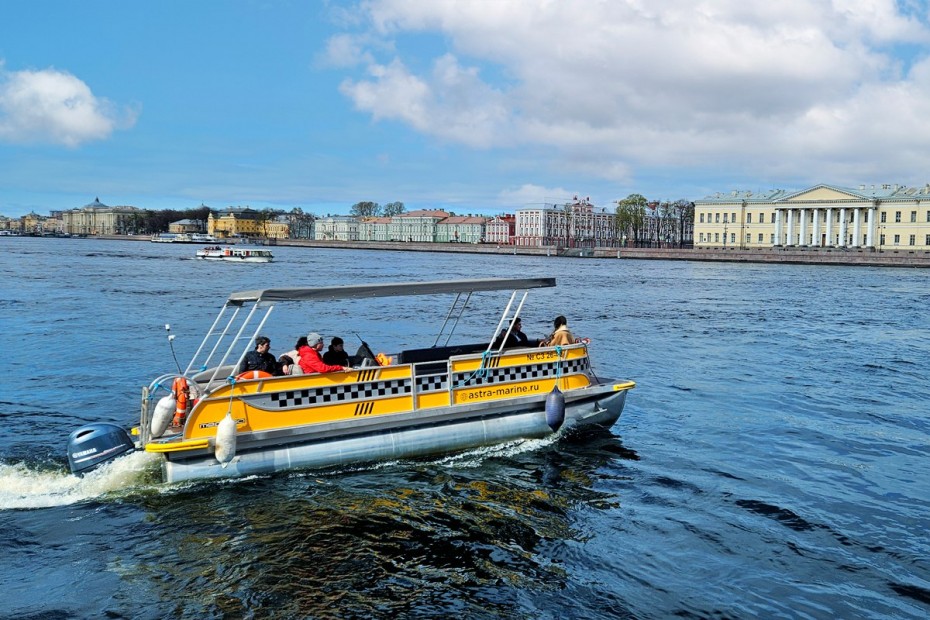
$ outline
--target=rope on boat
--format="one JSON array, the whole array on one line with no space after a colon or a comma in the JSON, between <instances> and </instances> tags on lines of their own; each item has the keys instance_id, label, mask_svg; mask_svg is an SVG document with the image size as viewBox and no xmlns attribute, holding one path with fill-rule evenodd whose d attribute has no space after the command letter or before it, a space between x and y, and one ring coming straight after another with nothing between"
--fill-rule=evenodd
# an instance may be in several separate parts
<instances>
[{"instance_id":1,"label":"rope on boat","mask_svg":"<svg viewBox=\"0 0 930 620\"><path fill-rule=\"evenodd\" d=\"M161 382L156 381L153 385L153 390L149 394L147 399L152 400L155 398L155 394L159 388L164 389L169 392L173 392L171 389L161 384Z\"/></svg>"},{"instance_id":2,"label":"rope on boat","mask_svg":"<svg viewBox=\"0 0 930 620\"><path fill-rule=\"evenodd\" d=\"M228 409L227 414L231 414L234 395L234 389L236 382L236 377L231 375L227 379L229 382L231 387L230 391L230 395Z\"/></svg>"},{"instance_id":3,"label":"rope on boat","mask_svg":"<svg viewBox=\"0 0 930 620\"><path fill-rule=\"evenodd\" d=\"M482 358L481 363L475 371L465 379L455 385L455 389L466 385L477 377L478 378L486 378L489 368L486 366L487 358L491 355L491 351L486 351L482 353Z\"/></svg>"}]
</instances>

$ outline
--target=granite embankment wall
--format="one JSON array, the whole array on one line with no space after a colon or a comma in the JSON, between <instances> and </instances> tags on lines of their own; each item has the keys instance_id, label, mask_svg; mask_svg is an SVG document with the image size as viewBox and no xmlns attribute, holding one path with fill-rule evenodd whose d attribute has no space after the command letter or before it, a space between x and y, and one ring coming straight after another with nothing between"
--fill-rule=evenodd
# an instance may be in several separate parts
<instances>
[{"instance_id":1,"label":"granite embankment wall","mask_svg":"<svg viewBox=\"0 0 930 620\"><path fill-rule=\"evenodd\" d=\"M619 248L597 248L593 250L559 250L554 247L531 247L497 246L492 244L416 243L381 242L341 242L327 241L279 240L276 245L426 252L451 252L484 254L525 255L586 258L590 257L624 259L657 260L719 261L732 262L804 264L916 267L930 268L930 251L885 250L881 251L862 249L777 248L752 250L734 249Z\"/></svg>"},{"instance_id":2,"label":"granite embankment wall","mask_svg":"<svg viewBox=\"0 0 930 620\"><path fill-rule=\"evenodd\" d=\"M877 250L863 249L812 248L726 249L628 248L607 248L558 250L554 247L524 247L487 244L444 243L316 241L288 239L284 240L273 240L270 245L315 248L329 248L419 252L451 252L469 254L529 255L536 256L654 260L716 261L726 262L882 266L918 268L930 268L930 251L909 251L901 248ZM97 238L148 241L146 237L102 236Z\"/></svg>"}]
</instances>

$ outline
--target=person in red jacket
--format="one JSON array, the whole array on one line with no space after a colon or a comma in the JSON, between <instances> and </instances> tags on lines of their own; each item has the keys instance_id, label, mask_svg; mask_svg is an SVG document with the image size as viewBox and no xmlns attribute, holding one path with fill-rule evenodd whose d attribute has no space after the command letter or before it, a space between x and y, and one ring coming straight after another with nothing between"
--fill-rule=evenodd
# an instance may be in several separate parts
<instances>
[{"instance_id":1,"label":"person in red jacket","mask_svg":"<svg viewBox=\"0 0 930 620\"><path fill-rule=\"evenodd\" d=\"M299 361L298 363L305 374L314 373L319 373L338 372L352 370L349 367L340 365L331 365L324 363L320 352L323 348L324 344L322 336L317 333L311 332L307 337L308 345L302 346L298 349Z\"/></svg>"}]
</instances>

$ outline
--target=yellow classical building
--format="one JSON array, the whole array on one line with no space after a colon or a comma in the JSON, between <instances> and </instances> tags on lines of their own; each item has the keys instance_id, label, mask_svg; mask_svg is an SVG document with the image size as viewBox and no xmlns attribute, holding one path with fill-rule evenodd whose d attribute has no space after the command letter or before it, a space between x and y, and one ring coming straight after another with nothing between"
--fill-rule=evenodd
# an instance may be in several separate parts
<instances>
[{"instance_id":1,"label":"yellow classical building","mask_svg":"<svg viewBox=\"0 0 930 620\"><path fill-rule=\"evenodd\" d=\"M250 238L279 238L283 239L289 237L289 224L286 218L276 216L264 211L257 211L250 208L232 208L210 213L207 223L207 232L219 238L241 237Z\"/></svg>"},{"instance_id":2,"label":"yellow classical building","mask_svg":"<svg viewBox=\"0 0 930 620\"><path fill-rule=\"evenodd\" d=\"M773 190L758 194L736 191L726 194L721 193L695 201L694 244L696 248L734 248L749 249L779 247L846 248L864 248L881 251L889 249L930 251L930 184L920 188L889 184L869 187L862 185L855 189L821 184L801 191Z\"/></svg>"}]
</instances>

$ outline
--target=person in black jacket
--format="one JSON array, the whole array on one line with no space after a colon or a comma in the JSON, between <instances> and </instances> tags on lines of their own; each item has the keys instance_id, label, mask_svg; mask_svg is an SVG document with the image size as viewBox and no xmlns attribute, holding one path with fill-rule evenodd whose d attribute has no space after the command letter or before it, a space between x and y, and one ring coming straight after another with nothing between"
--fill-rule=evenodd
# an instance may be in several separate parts
<instances>
[{"instance_id":1,"label":"person in black jacket","mask_svg":"<svg viewBox=\"0 0 930 620\"><path fill-rule=\"evenodd\" d=\"M249 371L263 371L275 376L281 375L280 364L270 352L270 339L264 336L258 336L255 341L255 349L248 352L239 367L239 374Z\"/></svg>"},{"instance_id":2,"label":"person in black jacket","mask_svg":"<svg viewBox=\"0 0 930 620\"><path fill-rule=\"evenodd\" d=\"M530 347L529 341L527 337L522 331L522 322L520 317L515 317L513 321L510 333L507 338L504 348L524 347ZM499 348L507 332L505 328L494 341L493 348Z\"/></svg>"},{"instance_id":3,"label":"person in black jacket","mask_svg":"<svg viewBox=\"0 0 930 620\"><path fill-rule=\"evenodd\" d=\"M350 366L349 356L344 350L344 343L343 339L337 336L332 338L331 343L323 357L324 363L332 365L340 365L346 367Z\"/></svg>"}]
</instances>

